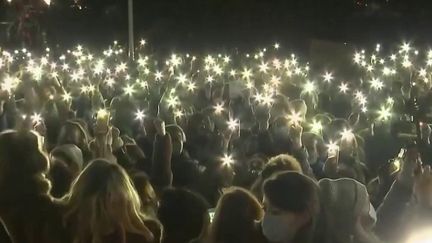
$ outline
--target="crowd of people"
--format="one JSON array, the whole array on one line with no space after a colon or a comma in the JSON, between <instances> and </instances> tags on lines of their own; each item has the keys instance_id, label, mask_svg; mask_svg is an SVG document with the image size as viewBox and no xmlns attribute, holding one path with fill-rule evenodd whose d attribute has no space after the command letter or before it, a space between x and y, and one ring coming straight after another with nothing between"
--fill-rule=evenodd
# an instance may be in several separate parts
<instances>
[{"instance_id":1,"label":"crowd of people","mask_svg":"<svg viewBox=\"0 0 432 243\"><path fill-rule=\"evenodd\" d=\"M328 73L320 88L314 88L313 83L304 80L308 67L297 66L293 57L285 69L273 61L273 67L261 65L255 68L263 74L254 74L245 69L239 75L247 88L241 90L236 82L220 82L233 74L221 63L230 61L228 57L206 58L204 67L194 68L192 55L189 63L173 55L162 72L154 70L147 57L140 58L136 64L120 64L112 70L101 67L80 48L69 53L75 60L58 65L59 71L43 57L35 58L25 54L3 52L0 59L1 91L0 128L0 242L11 243L157 243L408 243L429 242L432 238L432 173L429 165L432 151L430 146L431 130L425 115L430 90L422 84L409 85L396 81L374 91L374 85L347 83L353 91L353 96L342 94L342 84L334 89L328 87L333 77ZM377 118L367 114L364 108L381 107L380 100L387 100L391 97L392 112L379 111ZM404 104L415 97L421 105L417 114L405 112ZM418 126L415 143L411 143L410 122ZM413 86L420 87L423 96L414 97ZM298 77L288 78L288 68ZM117 51L113 48L104 55L109 56ZM240 65L253 65L244 59ZM137 78L133 86L126 81ZM215 80L203 70L214 73ZM186 68L191 77L184 75Z\"/></svg>"}]
</instances>

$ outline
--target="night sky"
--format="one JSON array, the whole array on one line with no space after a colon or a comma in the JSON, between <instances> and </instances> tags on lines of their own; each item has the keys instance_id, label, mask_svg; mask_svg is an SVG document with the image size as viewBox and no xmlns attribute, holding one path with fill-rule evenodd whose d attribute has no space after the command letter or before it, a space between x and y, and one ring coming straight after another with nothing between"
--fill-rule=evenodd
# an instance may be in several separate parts
<instances>
[{"instance_id":1,"label":"night sky","mask_svg":"<svg viewBox=\"0 0 432 243\"><path fill-rule=\"evenodd\" d=\"M238 47L244 49L270 44L276 41L283 43L285 47L300 51L308 50L311 40L324 40L339 43L349 43L355 45L371 45L377 43L398 43L404 40L413 41L419 44L426 43L430 40L431 34L430 27L432 23L432 5L431 0L260 0L135 0L135 28L137 37L141 36L149 40L155 48L206 50ZM50 43L61 43L66 46L77 43L84 43L97 47L106 45L115 39L121 41L127 41L127 0L82 0L77 2L64 0L53 0L50 8L41 7L38 18L41 28L47 33L46 40ZM15 8L4 0L0 0L0 21L13 21L17 18ZM4 43L6 38L0 38L0 43ZM5 27L4 23L0 29L4 32Z\"/></svg>"}]
</instances>

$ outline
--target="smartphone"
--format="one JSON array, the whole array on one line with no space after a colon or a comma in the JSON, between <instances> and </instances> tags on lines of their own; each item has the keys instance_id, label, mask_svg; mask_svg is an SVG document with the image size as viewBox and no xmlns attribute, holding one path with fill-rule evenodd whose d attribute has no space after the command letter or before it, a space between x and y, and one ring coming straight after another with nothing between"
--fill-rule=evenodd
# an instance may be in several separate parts
<instances>
[{"instance_id":1,"label":"smartphone","mask_svg":"<svg viewBox=\"0 0 432 243\"><path fill-rule=\"evenodd\" d=\"M110 112L105 109L101 109L97 112L96 121L96 129L98 133L107 133L109 129L110 116Z\"/></svg>"},{"instance_id":2,"label":"smartphone","mask_svg":"<svg viewBox=\"0 0 432 243\"><path fill-rule=\"evenodd\" d=\"M215 208L211 208L213 209L209 209L208 212L210 220L210 223L212 223L214 218L215 212Z\"/></svg>"},{"instance_id":3,"label":"smartphone","mask_svg":"<svg viewBox=\"0 0 432 243\"><path fill-rule=\"evenodd\" d=\"M403 159L405 157L407 150L408 149L402 148L399 152L397 158L399 159Z\"/></svg>"}]
</instances>

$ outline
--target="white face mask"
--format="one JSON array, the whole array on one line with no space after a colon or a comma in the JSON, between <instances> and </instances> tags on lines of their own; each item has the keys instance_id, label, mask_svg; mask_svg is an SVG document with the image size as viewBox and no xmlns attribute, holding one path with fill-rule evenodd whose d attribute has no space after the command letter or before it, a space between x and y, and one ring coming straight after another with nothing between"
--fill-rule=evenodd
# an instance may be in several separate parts
<instances>
[{"instance_id":1,"label":"white face mask","mask_svg":"<svg viewBox=\"0 0 432 243\"><path fill-rule=\"evenodd\" d=\"M275 215L265 214L263 219L262 222L262 230L265 237L271 242L279 243L280 242L286 242L292 239L295 232L293 232L292 227L290 229L291 221L290 223L291 219L284 215Z\"/></svg>"}]
</instances>

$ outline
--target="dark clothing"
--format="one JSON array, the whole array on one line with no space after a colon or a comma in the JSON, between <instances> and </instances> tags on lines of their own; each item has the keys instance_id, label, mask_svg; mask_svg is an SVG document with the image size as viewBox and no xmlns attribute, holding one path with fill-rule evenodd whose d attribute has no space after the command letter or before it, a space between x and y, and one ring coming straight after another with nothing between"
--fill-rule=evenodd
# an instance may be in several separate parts
<instances>
[{"instance_id":1,"label":"dark clothing","mask_svg":"<svg viewBox=\"0 0 432 243\"><path fill-rule=\"evenodd\" d=\"M173 176L173 187L183 187L192 190L196 190L197 185L199 182L201 174L198 163L190 158L184 151L181 155L177 156L173 156L172 160L171 165Z\"/></svg>"},{"instance_id":2,"label":"dark clothing","mask_svg":"<svg viewBox=\"0 0 432 243\"><path fill-rule=\"evenodd\" d=\"M156 135L154 142L153 148L152 167L152 173L151 182L156 191L156 192L160 192L165 188L171 186L172 182L171 162L172 154L172 144L170 135L166 134L165 136Z\"/></svg>"},{"instance_id":3,"label":"dark clothing","mask_svg":"<svg viewBox=\"0 0 432 243\"><path fill-rule=\"evenodd\" d=\"M0 224L0 243L11 243L11 240L3 225Z\"/></svg>"},{"instance_id":4,"label":"dark clothing","mask_svg":"<svg viewBox=\"0 0 432 243\"><path fill-rule=\"evenodd\" d=\"M66 230L62 225L62 207L55 201L47 195L42 195L38 196L27 196L19 198L19 200L8 200L8 198L4 198L0 199L0 217L9 233L11 238L14 243L65 243L69 242L67 238Z\"/></svg>"}]
</instances>

